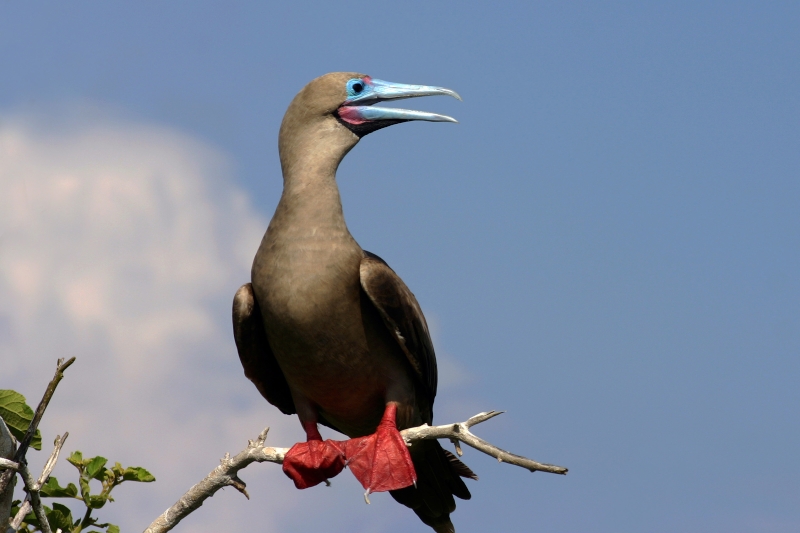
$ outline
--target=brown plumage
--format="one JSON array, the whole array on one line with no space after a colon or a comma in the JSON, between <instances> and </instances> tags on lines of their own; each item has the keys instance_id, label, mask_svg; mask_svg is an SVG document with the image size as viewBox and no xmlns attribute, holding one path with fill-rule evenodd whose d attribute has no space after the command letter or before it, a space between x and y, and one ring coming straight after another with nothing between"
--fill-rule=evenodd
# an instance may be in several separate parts
<instances>
[{"instance_id":1,"label":"brown plumage","mask_svg":"<svg viewBox=\"0 0 800 533\"><path fill-rule=\"evenodd\" d=\"M392 269L380 258L361 249L346 227L335 176L339 163L364 134L405 120L373 120L355 124L342 119L341 108L350 97L347 88L355 79L371 84L371 78L355 73L334 73L317 78L300 91L287 110L280 130L279 149L284 181L283 194L253 263L252 282L239 289L233 301L234 336L245 373L264 397L286 414L297 413L307 432L319 422L354 438L374 433L388 403L397 404L397 429L432 423L437 383L436 359L427 324L414 295ZM413 509L422 520L438 532L454 531L449 515L455 508L454 495L465 500L471 496L460 476L475 477L470 470L433 440L416 443L410 450L418 478L417 485L390 492L396 500Z\"/></svg>"}]
</instances>

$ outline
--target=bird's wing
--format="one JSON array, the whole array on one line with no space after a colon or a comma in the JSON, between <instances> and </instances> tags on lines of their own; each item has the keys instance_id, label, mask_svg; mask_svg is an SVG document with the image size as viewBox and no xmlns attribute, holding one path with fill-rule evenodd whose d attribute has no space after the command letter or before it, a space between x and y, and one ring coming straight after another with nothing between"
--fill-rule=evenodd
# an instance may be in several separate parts
<instances>
[{"instance_id":1,"label":"bird's wing","mask_svg":"<svg viewBox=\"0 0 800 533\"><path fill-rule=\"evenodd\" d=\"M264 398L287 415L296 413L294 402L288 385L283 373L276 360L268 342L259 305L254 296L252 285L248 283L238 289L234 298L232 312L234 336L240 360L245 374L255 385Z\"/></svg>"},{"instance_id":2,"label":"bird's wing","mask_svg":"<svg viewBox=\"0 0 800 533\"><path fill-rule=\"evenodd\" d=\"M437 366L434 350L425 318L415 297L398 275L377 255L365 251L366 255L360 266L360 281L363 289L382 317L384 322L403 350L421 383L431 407L437 391Z\"/></svg>"}]
</instances>

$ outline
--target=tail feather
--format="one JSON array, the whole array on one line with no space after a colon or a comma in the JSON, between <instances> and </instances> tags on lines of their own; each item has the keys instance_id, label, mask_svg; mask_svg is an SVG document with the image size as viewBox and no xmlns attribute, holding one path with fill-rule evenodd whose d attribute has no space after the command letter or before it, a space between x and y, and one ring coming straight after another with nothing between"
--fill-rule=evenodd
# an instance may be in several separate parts
<instances>
[{"instance_id":1,"label":"tail feather","mask_svg":"<svg viewBox=\"0 0 800 533\"><path fill-rule=\"evenodd\" d=\"M452 453L446 450L442 450L447 458L448 459L453 470L461 477L472 479L477 481L479 479L477 475L465 464L460 460Z\"/></svg>"},{"instance_id":2,"label":"tail feather","mask_svg":"<svg viewBox=\"0 0 800 533\"><path fill-rule=\"evenodd\" d=\"M471 470L453 455L443 449L438 441L421 441L413 445L410 451L417 475L417 485L390 492L395 500L413 510L423 522L431 527L438 533L456 533L449 516L456 508L454 496L467 500L472 496L460 476L478 479Z\"/></svg>"}]
</instances>

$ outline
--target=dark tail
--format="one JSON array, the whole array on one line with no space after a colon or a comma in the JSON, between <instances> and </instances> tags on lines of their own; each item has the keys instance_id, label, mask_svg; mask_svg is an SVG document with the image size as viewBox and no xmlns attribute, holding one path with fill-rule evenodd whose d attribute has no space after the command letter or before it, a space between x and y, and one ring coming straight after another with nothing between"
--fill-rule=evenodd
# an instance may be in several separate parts
<instances>
[{"instance_id":1,"label":"dark tail","mask_svg":"<svg viewBox=\"0 0 800 533\"><path fill-rule=\"evenodd\" d=\"M456 533L449 516L457 508L453 496L467 500L472 496L461 477L478 478L468 467L449 452L444 450L436 439L416 442L409 450L417 473L417 485L389 492L395 500L413 510L423 522L431 527L438 533Z\"/></svg>"}]
</instances>

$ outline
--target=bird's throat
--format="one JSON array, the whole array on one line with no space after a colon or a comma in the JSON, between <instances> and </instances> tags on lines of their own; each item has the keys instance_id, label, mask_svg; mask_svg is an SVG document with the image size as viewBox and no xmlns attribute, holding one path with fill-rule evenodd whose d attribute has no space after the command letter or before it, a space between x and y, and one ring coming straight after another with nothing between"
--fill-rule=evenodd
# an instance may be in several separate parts
<instances>
[{"instance_id":1,"label":"bird's throat","mask_svg":"<svg viewBox=\"0 0 800 533\"><path fill-rule=\"evenodd\" d=\"M338 307L346 304L357 305L359 264L364 253L351 235L346 225L335 175L335 167L322 157L312 158L307 161L285 166L283 194L257 254L253 267L253 284L257 293L263 292L268 313L273 313L278 321L288 321L294 324L316 324L318 320L329 320L330 313L344 311Z\"/></svg>"},{"instance_id":2,"label":"bird's throat","mask_svg":"<svg viewBox=\"0 0 800 533\"><path fill-rule=\"evenodd\" d=\"M301 121L294 120L288 113L282 125L279 137L279 152L285 188L320 180L335 179L336 171L343 158L359 142L359 137L342 125L332 116L317 119L299 128L296 123Z\"/></svg>"},{"instance_id":3,"label":"bird's throat","mask_svg":"<svg viewBox=\"0 0 800 533\"><path fill-rule=\"evenodd\" d=\"M268 235L290 239L284 245L306 246L315 241L333 244L347 242L357 246L350 235L345 223L336 176L339 164L352 147L358 142L358 138L330 117L314 123L303 129L296 129L284 123L281 130L279 146L284 182L284 189L274 217L270 224Z\"/></svg>"}]
</instances>

